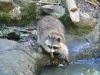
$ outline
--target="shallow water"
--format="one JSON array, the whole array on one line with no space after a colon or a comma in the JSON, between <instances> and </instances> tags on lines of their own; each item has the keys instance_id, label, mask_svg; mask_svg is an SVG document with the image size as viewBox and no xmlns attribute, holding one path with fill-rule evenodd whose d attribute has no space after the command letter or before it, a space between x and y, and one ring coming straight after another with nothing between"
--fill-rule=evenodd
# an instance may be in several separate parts
<instances>
[{"instance_id":1,"label":"shallow water","mask_svg":"<svg viewBox=\"0 0 100 75\"><path fill-rule=\"evenodd\" d=\"M83 60L79 60L71 62L70 65L67 65L63 67L55 66L49 66L51 65L43 67L41 75L100 75L100 67L99 69L100 65L100 58L98 58L96 59Z\"/></svg>"}]
</instances>

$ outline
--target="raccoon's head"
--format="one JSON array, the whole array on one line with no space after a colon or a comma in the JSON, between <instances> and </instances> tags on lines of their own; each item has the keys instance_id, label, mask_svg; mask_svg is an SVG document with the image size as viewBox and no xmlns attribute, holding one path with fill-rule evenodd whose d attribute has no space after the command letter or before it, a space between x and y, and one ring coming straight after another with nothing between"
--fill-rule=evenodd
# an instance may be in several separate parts
<instances>
[{"instance_id":1,"label":"raccoon's head","mask_svg":"<svg viewBox=\"0 0 100 75\"><path fill-rule=\"evenodd\" d=\"M69 61L68 54L68 50L65 44L61 39L60 37L56 37L49 35L48 34L47 40L45 42L45 48L48 53L52 53L56 52L60 54L63 54L66 58L68 63Z\"/></svg>"}]
</instances>

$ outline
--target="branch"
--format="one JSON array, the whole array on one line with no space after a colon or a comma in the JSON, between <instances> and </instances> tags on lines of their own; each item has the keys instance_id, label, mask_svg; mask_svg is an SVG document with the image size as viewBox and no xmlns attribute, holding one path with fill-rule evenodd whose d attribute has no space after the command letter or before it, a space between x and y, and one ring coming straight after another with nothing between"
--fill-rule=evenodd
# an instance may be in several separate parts
<instances>
[{"instance_id":1,"label":"branch","mask_svg":"<svg viewBox=\"0 0 100 75\"><path fill-rule=\"evenodd\" d=\"M84 12L81 12L78 8L76 4L76 1L74 0L62 0L63 3L66 8L67 9L68 9L69 14L72 21L76 26L81 27L95 27L97 23L97 20L91 17L90 16L87 12L86 14L84 10Z\"/></svg>"},{"instance_id":2,"label":"branch","mask_svg":"<svg viewBox=\"0 0 100 75\"><path fill-rule=\"evenodd\" d=\"M80 20L79 13L75 0L61 0L65 6L65 8L66 6L69 12L70 17L73 22L79 22Z\"/></svg>"}]
</instances>

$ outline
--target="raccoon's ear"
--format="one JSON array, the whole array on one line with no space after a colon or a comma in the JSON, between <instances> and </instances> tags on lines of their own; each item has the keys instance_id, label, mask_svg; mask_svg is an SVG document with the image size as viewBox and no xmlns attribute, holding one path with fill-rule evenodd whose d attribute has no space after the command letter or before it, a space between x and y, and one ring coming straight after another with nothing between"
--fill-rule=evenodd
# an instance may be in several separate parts
<instances>
[{"instance_id":1,"label":"raccoon's ear","mask_svg":"<svg viewBox=\"0 0 100 75\"><path fill-rule=\"evenodd\" d=\"M62 40L59 38L57 38L57 41L60 42Z\"/></svg>"}]
</instances>

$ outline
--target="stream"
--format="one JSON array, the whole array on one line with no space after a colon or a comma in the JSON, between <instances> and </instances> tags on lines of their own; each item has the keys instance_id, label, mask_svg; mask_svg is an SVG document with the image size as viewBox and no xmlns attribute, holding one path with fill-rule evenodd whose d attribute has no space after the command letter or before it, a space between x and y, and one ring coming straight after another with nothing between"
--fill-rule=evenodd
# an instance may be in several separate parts
<instances>
[{"instance_id":1,"label":"stream","mask_svg":"<svg viewBox=\"0 0 100 75\"><path fill-rule=\"evenodd\" d=\"M100 66L99 68L100 64L100 58L96 58L96 59L80 60L74 61L70 63L71 64L63 67L55 66L47 66L43 67L41 75L100 75Z\"/></svg>"}]
</instances>

